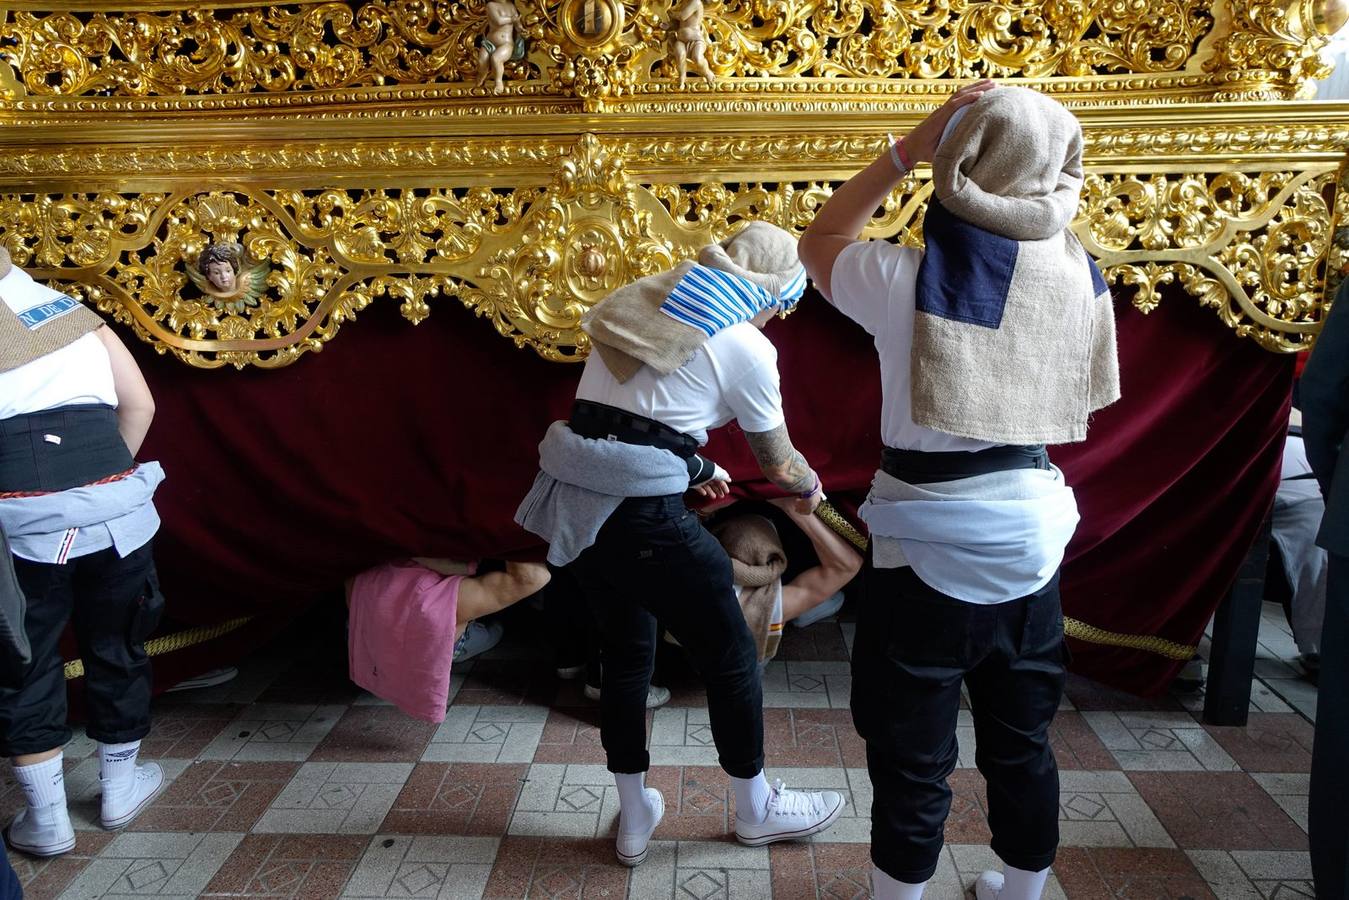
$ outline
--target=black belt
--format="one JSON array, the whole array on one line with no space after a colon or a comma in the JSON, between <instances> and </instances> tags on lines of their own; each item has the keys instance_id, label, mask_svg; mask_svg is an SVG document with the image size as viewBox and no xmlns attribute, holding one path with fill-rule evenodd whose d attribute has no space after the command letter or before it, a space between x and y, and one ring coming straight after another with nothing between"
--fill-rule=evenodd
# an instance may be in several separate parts
<instances>
[{"instance_id":1,"label":"black belt","mask_svg":"<svg viewBox=\"0 0 1349 900\"><path fill-rule=\"evenodd\" d=\"M666 449L687 460L697 455L699 445L696 439L655 420L607 405L585 400L575 400L569 424L574 433L587 438L613 440L629 444Z\"/></svg>"},{"instance_id":2,"label":"black belt","mask_svg":"<svg viewBox=\"0 0 1349 900\"><path fill-rule=\"evenodd\" d=\"M1023 469L1049 469L1050 465L1045 445L1003 445L972 452L956 451L929 452L884 448L882 455L882 471L910 484L942 483L994 472Z\"/></svg>"},{"instance_id":3,"label":"black belt","mask_svg":"<svg viewBox=\"0 0 1349 900\"><path fill-rule=\"evenodd\" d=\"M69 406L0 419L0 492L55 492L93 483L134 467L135 463L119 432L116 410L109 406L89 404Z\"/></svg>"}]
</instances>

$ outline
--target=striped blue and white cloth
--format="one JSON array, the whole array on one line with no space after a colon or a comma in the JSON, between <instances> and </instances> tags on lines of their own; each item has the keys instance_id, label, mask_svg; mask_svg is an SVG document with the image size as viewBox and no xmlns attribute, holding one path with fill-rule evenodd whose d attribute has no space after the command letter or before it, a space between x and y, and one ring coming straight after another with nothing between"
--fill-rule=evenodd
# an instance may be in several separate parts
<instances>
[{"instance_id":1,"label":"striped blue and white cloth","mask_svg":"<svg viewBox=\"0 0 1349 900\"><path fill-rule=\"evenodd\" d=\"M763 287L739 275L696 263L672 289L660 308L661 312L677 321L701 330L709 337L733 325L750 320L764 310L777 307L784 311L793 307L803 295L807 279L805 269L799 266L794 276L777 296Z\"/></svg>"}]
</instances>

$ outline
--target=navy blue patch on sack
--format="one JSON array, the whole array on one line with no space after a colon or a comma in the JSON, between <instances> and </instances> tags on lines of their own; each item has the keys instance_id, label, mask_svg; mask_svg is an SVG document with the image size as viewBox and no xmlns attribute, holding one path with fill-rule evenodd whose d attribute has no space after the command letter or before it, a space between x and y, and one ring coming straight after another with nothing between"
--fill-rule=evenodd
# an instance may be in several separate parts
<instances>
[{"instance_id":1,"label":"navy blue patch on sack","mask_svg":"<svg viewBox=\"0 0 1349 900\"><path fill-rule=\"evenodd\" d=\"M1109 288L1095 260L1088 253L1086 254L1092 282L1093 297L1098 297L1103 293L1108 292Z\"/></svg>"},{"instance_id":2,"label":"navy blue patch on sack","mask_svg":"<svg viewBox=\"0 0 1349 900\"><path fill-rule=\"evenodd\" d=\"M936 198L931 197L924 221L925 252L918 272L916 290L916 309L942 318L996 329L1000 326L1018 254L1018 242L995 234L961 220L944 209Z\"/></svg>"},{"instance_id":3,"label":"navy blue patch on sack","mask_svg":"<svg viewBox=\"0 0 1349 900\"><path fill-rule=\"evenodd\" d=\"M81 305L78 301L68 296L63 295L56 299L25 310L17 314L20 321L30 330L36 330L42 326L69 313Z\"/></svg>"}]
</instances>

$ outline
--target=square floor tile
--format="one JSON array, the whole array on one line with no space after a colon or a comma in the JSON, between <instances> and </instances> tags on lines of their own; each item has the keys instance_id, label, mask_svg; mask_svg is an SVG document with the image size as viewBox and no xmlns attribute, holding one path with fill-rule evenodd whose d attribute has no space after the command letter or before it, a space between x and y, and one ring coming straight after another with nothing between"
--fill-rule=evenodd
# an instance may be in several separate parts
<instances>
[{"instance_id":1,"label":"square floor tile","mask_svg":"<svg viewBox=\"0 0 1349 900\"><path fill-rule=\"evenodd\" d=\"M1216 897L1191 860L1180 850L1166 849L1083 848L1060 848L1052 870L1068 898L1123 897L1172 898L1176 900L1197 900Z\"/></svg>"},{"instance_id":2,"label":"square floor tile","mask_svg":"<svg viewBox=\"0 0 1349 900\"><path fill-rule=\"evenodd\" d=\"M198 761L187 767L152 805L128 826L132 831L177 832L248 832L300 767L294 763L245 763L210 761Z\"/></svg>"},{"instance_id":3,"label":"square floor tile","mask_svg":"<svg viewBox=\"0 0 1349 900\"><path fill-rule=\"evenodd\" d=\"M662 857L661 848L669 842L654 842L648 860L636 870L629 870L615 864L612 842L588 839L548 838L533 836L508 836L502 842L483 896L493 898L612 897L664 897L667 893L640 891L636 879L644 875L658 875L659 865L649 873L642 870ZM629 894L629 874L635 878Z\"/></svg>"},{"instance_id":4,"label":"square floor tile","mask_svg":"<svg viewBox=\"0 0 1349 900\"><path fill-rule=\"evenodd\" d=\"M801 660L806 661L848 661L850 657L848 645L839 622L825 621L806 628L789 627L785 629L775 660L785 662Z\"/></svg>"},{"instance_id":5,"label":"square floor tile","mask_svg":"<svg viewBox=\"0 0 1349 900\"><path fill-rule=\"evenodd\" d=\"M5 852L18 877L27 900L50 900L59 896L93 861L97 856L115 838L113 833L101 832L77 832L76 846L70 853L50 859L39 859L7 849L0 852ZM8 824L9 816L4 821Z\"/></svg>"},{"instance_id":6,"label":"square floor tile","mask_svg":"<svg viewBox=\"0 0 1349 900\"><path fill-rule=\"evenodd\" d=\"M310 761L387 762L415 763L421 756L438 727L434 724L414 719L391 707L362 707L349 708L311 754Z\"/></svg>"},{"instance_id":7,"label":"square floor tile","mask_svg":"<svg viewBox=\"0 0 1349 900\"><path fill-rule=\"evenodd\" d=\"M509 828L509 834L567 838L593 837L610 832L618 815L618 796L612 775L602 766L590 765L533 764L529 767Z\"/></svg>"},{"instance_id":8,"label":"square floor tile","mask_svg":"<svg viewBox=\"0 0 1349 900\"><path fill-rule=\"evenodd\" d=\"M150 733L142 742L139 754L141 759L179 758L194 759L231 724L242 707L236 704L199 704L159 701L152 706Z\"/></svg>"},{"instance_id":9,"label":"square floor tile","mask_svg":"<svg viewBox=\"0 0 1349 900\"><path fill-rule=\"evenodd\" d=\"M338 896L370 842L369 836L321 834L287 835L250 834L245 836L206 887L202 897L211 898L264 896L294 900L329 900Z\"/></svg>"},{"instance_id":10,"label":"square floor tile","mask_svg":"<svg viewBox=\"0 0 1349 900\"><path fill-rule=\"evenodd\" d=\"M1149 847L1170 848L1175 846L1168 833L1125 774L1119 771L1088 772L1067 770L1060 773L1059 827L1062 846L1127 847Z\"/></svg>"},{"instance_id":11,"label":"square floor tile","mask_svg":"<svg viewBox=\"0 0 1349 900\"><path fill-rule=\"evenodd\" d=\"M81 872L61 896L68 898L107 898L139 895L198 897L244 836L237 833L160 833L150 834L122 833L110 842L90 865Z\"/></svg>"},{"instance_id":12,"label":"square floor tile","mask_svg":"<svg viewBox=\"0 0 1349 900\"><path fill-rule=\"evenodd\" d=\"M1236 762L1193 716L1186 712L1124 712L1090 711L1083 713L1085 720L1108 750L1113 754L1121 768L1130 771L1237 771L1239 767Z\"/></svg>"},{"instance_id":13,"label":"square floor tile","mask_svg":"<svg viewBox=\"0 0 1349 900\"><path fill-rule=\"evenodd\" d=\"M1245 773L1135 772L1128 776L1179 848L1191 849L1254 850L1258 849L1303 850L1308 846L1305 833L1253 779Z\"/></svg>"},{"instance_id":14,"label":"square floor tile","mask_svg":"<svg viewBox=\"0 0 1349 900\"><path fill-rule=\"evenodd\" d=\"M1050 729L1050 740L1059 770L1091 770L1096 771L1119 768L1119 764L1115 757L1105 746L1080 712L1061 710L1055 716Z\"/></svg>"},{"instance_id":15,"label":"square floor tile","mask_svg":"<svg viewBox=\"0 0 1349 900\"><path fill-rule=\"evenodd\" d=\"M713 739L707 707L674 707L668 706L654 711L651 728L649 750L652 764L668 766L718 766L718 756ZM771 711L765 710L765 718Z\"/></svg>"},{"instance_id":16,"label":"square floor tile","mask_svg":"<svg viewBox=\"0 0 1349 900\"><path fill-rule=\"evenodd\" d=\"M340 896L344 898L482 898L496 856L499 839L494 837L450 837L377 835L370 843Z\"/></svg>"},{"instance_id":17,"label":"square floor tile","mask_svg":"<svg viewBox=\"0 0 1349 900\"><path fill-rule=\"evenodd\" d=\"M521 705L481 707L459 705L449 708L446 720L437 728L421 755L422 762L529 763L534 759L549 711L546 707Z\"/></svg>"},{"instance_id":18,"label":"square floor tile","mask_svg":"<svg viewBox=\"0 0 1349 900\"><path fill-rule=\"evenodd\" d=\"M1306 774L1260 773L1251 773L1251 776L1304 831L1308 831L1309 793L1310 776Z\"/></svg>"},{"instance_id":19,"label":"square floor tile","mask_svg":"<svg viewBox=\"0 0 1349 900\"><path fill-rule=\"evenodd\" d=\"M340 705L254 704L242 709L237 717L198 756L203 759L232 759L240 761L305 761L333 728L348 708Z\"/></svg>"},{"instance_id":20,"label":"square floor tile","mask_svg":"<svg viewBox=\"0 0 1349 900\"><path fill-rule=\"evenodd\" d=\"M558 692L558 681L554 669L537 658L528 661L477 659L473 668L464 679L455 697L455 705L488 706L524 705L539 707L547 707L552 704Z\"/></svg>"},{"instance_id":21,"label":"square floor tile","mask_svg":"<svg viewBox=\"0 0 1349 900\"><path fill-rule=\"evenodd\" d=\"M606 762L606 755L601 743L599 727L599 704L581 707L554 708L549 711L532 761L544 763L578 763L601 764Z\"/></svg>"},{"instance_id":22,"label":"square floor tile","mask_svg":"<svg viewBox=\"0 0 1349 900\"><path fill-rule=\"evenodd\" d=\"M865 767L865 745L853 726L850 711L830 709L764 709L766 763L769 770L776 766L811 767L830 766Z\"/></svg>"},{"instance_id":23,"label":"square floor tile","mask_svg":"<svg viewBox=\"0 0 1349 900\"><path fill-rule=\"evenodd\" d=\"M1282 714L1259 713L1250 715L1245 727L1230 727L1204 726L1207 730L1246 772L1284 772L1303 773L1310 772L1314 727L1302 716L1294 713Z\"/></svg>"},{"instance_id":24,"label":"square floor tile","mask_svg":"<svg viewBox=\"0 0 1349 900\"><path fill-rule=\"evenodd\" d=\"M1300 852L1192 850L1187 853L1215 894L1221 898L1250 898L1254 900L1296 900L1303 898L1314 900L1315 892L1311 876L1309 854Z\"/></svg>"},{"instance_id":25,"label":"square floor tile","mask_svg":"<svg viewBox=\"0 0 1349 900\"><path fill-rule=\"evenodd\" d=\"M414 768L412 763L324 763L304 763L298 772L275 799L253 829L257 832L363 834L373 834L378 830Z\"/></svg>"},{"instance_id":26,"label":"square floor tile","mask_svg":"<svg viewBox=\"0 0 1349 900\"><path fill-rule=\"evenodd\" d=\"M420 763L415 768L393 804L380 829L384 833L500 836L505 834L528 769L525 764L439 763Z\"/></svg>"}]
</instances>

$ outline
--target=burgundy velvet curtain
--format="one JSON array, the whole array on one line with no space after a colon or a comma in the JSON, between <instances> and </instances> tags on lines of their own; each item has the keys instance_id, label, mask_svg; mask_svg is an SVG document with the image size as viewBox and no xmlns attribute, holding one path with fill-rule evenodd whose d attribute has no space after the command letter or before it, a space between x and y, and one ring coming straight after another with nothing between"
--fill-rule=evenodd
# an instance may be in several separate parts
<instances>
[{"instance_id":1,"label":"burgundy velvet curtain","mask_svg":"<svg viewBox=\"0 0 1349 900\"><path fill-rule=\"evenodd\" d=\"M535 476L537 443L549 421L565 416L580 368L544 362L499 337L488 324L447 299L418 327L401 320L391 304L374 304L322 351L279 371L195 370L135 343L159 410L141 457L161 459L168 476L157 498L164 524L156 550L173 626L208 625L246 614L256 619L244 632L157 661L162 684L239 652L321 595L334 594L344 578L381 561L410 554L466 558L541 553L537 540L512 524L513 511ZM1077 491L1084 519L1063 578L1067 613L1106 630L1193 643L1230 582L1272 497L1293 363L1239 339L1187 296L1177 294L1146 318L1121 301L1118 316L1125 399L1096 417L1087 444L1052 451ZM851 512L867 488L878 457L879 375L869 337L813 296L790 319L768 326L779 351L789 427L840 508ZM1175 664L1157 655L1077 643L1077 667L1090 676L1137 692L1162 688ZM768 495L747 448L731 426L714 436L708 452L737 476L742 496Z\"/></svg>"}]
</instances>

